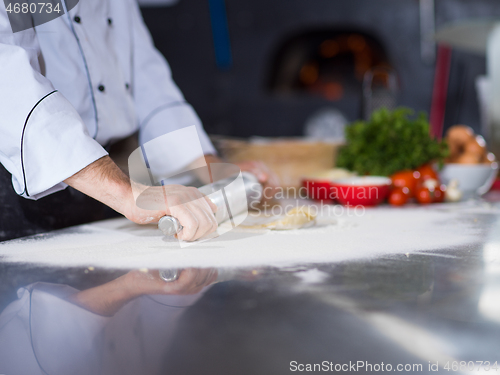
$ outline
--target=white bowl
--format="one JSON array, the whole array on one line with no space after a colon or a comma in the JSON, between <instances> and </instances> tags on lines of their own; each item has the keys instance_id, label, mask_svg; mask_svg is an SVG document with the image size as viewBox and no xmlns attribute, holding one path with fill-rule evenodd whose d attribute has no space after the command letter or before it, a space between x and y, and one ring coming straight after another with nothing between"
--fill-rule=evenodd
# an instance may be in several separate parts
<instances>
[{"instance_id":1,"label":"white bowl","mask_svg":"<svg viewBox=\"0 0 500 375\"><path fill-rule=\"evenodd\" d=\"M478 195L482 195L489 191L494 182L498 172L498 164L496 161L491 164L453 164L455 163L445 164L443 169L439 172L441 182L447 184L454 179L458 180L459 185L458 187L463 193L464 198L469 198Z\"/></svg>"}]
</instances>

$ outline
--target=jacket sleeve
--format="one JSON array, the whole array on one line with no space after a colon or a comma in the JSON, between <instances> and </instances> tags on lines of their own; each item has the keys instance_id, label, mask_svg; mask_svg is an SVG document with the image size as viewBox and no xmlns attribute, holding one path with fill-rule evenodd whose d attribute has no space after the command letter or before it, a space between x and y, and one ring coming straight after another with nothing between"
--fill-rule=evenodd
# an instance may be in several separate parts
<instances>
[{"instance_id":1,"label":"jacket sleeve","mask_svg":"<svg viewBox=\"0 0 500 375\"><path fill-rule=\"evenodd\" d=\"M41 73L39 59L41 55L35 31L31 29L13 34L4 4L0 1L0 158L0 162L12 175L12 182L16 193L27 198L37 199L66 187L63 181L96 160L106 155L106 151L93 139L88 134L84 124L76 110L52 85Z\"/></svg>"},{"instance_id":2,"label":"jacket sleeve","mask_svg":"<svg viewBox=\"0 0 500 375\"><path fill-rule=\"evenodd\" d=\"M170 68L166 60L156 48L143 20L136 0L131 0L132 12L133 42L134 47L133 56L133 86L137 115L140 125L140 143L144 144L165 134L191 126L195 126L204 154L216 154L215 150L204 129L199 118L193 109L185 100L181 92L172 79ZM181 155L180 159L185 159Z\"/></svg>"}]
</instances>

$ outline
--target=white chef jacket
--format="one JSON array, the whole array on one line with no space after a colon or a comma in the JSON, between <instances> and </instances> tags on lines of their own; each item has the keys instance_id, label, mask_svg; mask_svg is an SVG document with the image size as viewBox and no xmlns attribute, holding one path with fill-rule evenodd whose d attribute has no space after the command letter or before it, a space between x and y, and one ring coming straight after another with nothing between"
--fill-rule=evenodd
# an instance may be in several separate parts
<instances>
[{"instance_id":1,"label":"white chef jacket","mask_svg":"<svg viewBox=\"0 0 500 375\"><path fill-rule=\"evenodd\" d=\"M27 198L36 199L67 187L62 181L107 154L103 146L132 134L138 130L141 144L173 131L195 125L204 154L216 153L196 114L172 80L170 69L164 58L155 48L135 0L81 0L74 8L57 19L22 32L12 33L4 2L0 3L0 161L11 174L15 192ZM175 163L174 159L163 162Z\"/></svg>"}]
</instances>

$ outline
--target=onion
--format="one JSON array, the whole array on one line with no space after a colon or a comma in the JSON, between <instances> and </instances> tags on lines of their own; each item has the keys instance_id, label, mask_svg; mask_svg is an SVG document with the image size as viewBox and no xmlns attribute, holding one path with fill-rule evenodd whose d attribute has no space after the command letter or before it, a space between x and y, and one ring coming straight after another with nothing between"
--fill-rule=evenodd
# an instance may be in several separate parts
<instances>
[{"instance_id":1,"label":"onion","mask_svg":"<svg viewBox=\"0 0 500 375\"><path fill-rule=\"evenodd\" d=\"M463 153L463 154L459 156L456 160L456 163L463 164L479 164L481 160L482 156L482 155L473 154L469 153Z\"/></svg>"},{"instance_id":2,"label":"onion","mask_svg":"<svg viewBox=\"0 0 500 375\"><path fill-rule=\"evenodd\" d=\"M473 130L469 127L464 125L455 125L450 128L447 133L446 138L450 151L450 157L454 158L461 154L464 150L465 145L474 138L474 134Z\"/></svg>"},{"instance_id":3,"label":"onion","mask_svg":"<svg viewBox=\"0 0 500 375\"><path fill-rule=\"evenodd\" d=\"M475 136L477 137L471 139L465 144L464 149L464 153L477 155L480 159L485 155L487 154L486 145L483 137L481 136Z\"/></svg>"}]
</instances>

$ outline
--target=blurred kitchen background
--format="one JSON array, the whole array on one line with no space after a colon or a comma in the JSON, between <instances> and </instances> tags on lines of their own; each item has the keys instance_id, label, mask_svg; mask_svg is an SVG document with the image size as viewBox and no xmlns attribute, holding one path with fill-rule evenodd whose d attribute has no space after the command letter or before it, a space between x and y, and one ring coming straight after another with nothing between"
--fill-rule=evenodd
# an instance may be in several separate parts
<instances>
[{"instance_id":1,"label":"blurred kitchen background","mask_svg":"<svg viewBox=\"0 0 500 375\"><path fill-rule=\"evenodd\" d=\"M143 15L158 48L170 63L175 81L198 113L209 133L237 137L260 136L303 136L306 123L316 116L338 115L337 109L349 122L363 117L363 79L367 71L376 66L385 67L396 76L395 105L409 107L417 111L431 111L436 70L436 46L432 33L451 22L463 20L500 18L500 5L497 0L257 0L250 1L233 0L143 0L141 4ZM449 76L444 123L444 130L457 123L465 123L481 134L480 111L476 88L476 78L486 73L485 55L453 48L448 65L446 55L440 75Z\"/></svg>"}]
</instances>

